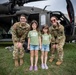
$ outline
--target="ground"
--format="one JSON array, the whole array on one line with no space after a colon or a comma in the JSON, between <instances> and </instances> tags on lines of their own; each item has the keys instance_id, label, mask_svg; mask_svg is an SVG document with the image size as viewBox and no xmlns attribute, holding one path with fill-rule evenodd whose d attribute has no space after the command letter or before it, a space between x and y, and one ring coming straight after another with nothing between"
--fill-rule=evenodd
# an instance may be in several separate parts
<instances>
[{"instance_id":1,"label":"ground","mask_svg":"<svg viewBox=\"0 0 76 75\"><path fill-rule=\"evenodd\" d=\"M10 51L6 49L5 50L6 45L0 45L0 75L76 75L76 44L70 44L72 43L68 44L69 43L65 44L64 49L64 60L62 64L63 65L57 66L56 63L57 59L55 59L53 63L50 63L48 60L48 63L47 63L49 67L49 69L47 70L43 70L41 69L41 65L40 56L41 52L39 50L39 56L38 67L38 71L34 72L36 71L29 71L30 61L30 54L29 53L25 53L24 60L24 64L21 66L16 68L14 65L14 62L12 58L12 51ZM48 56L49 58L50 56L50 51Z\"/></svg>"}]
</instances>

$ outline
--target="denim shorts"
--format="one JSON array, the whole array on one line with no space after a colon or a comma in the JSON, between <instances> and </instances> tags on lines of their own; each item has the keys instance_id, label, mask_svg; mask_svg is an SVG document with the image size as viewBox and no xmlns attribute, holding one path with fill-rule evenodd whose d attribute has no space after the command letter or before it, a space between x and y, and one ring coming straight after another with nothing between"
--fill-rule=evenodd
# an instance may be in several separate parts
<instances>
[{"instance_id":1,"label":"denim shorts","mask_svg":"<svg viewBox=\"0 0 76 75\"><path fill-rule=\"evenodd\" d=\"M49 46L50 45L42 45L42 47L41 51L50 51Z\"/></svg>"},{"instance_id":2,"label":"denim shorts","mask_svg":"<svg viewBox=\"0 0 76 75\"><path fill-rule=\"evenodd\" d=\"M39 45L30 45L30 50L39 50Z\"/></svg>"}]
</instances>

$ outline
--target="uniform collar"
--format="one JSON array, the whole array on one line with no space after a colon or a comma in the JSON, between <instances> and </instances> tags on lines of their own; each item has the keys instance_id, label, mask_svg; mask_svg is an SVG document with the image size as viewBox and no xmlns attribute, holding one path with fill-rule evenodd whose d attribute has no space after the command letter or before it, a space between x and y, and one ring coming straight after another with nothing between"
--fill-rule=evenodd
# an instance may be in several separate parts
<instances>
[{"instance_id":1,"label":"uniform collar","mask_svg":"<svg viewBox=\"0 0 76 75\"><path fill-rule=\"evenodd\" d=\"M60 25L59 25L54 28L52 24L52 29L59 29L60 27Z\"/></svg>"},{"instance_id":2,"label":"uniform collar","mask_svg":"<svg viewBox=\"0 0 76 75\"><path fill-rule=\"evenodd\" d=\"M24 24L20 23L20 27L25 28L26 27L26 23Z\"/></svg>"}]
</instances>

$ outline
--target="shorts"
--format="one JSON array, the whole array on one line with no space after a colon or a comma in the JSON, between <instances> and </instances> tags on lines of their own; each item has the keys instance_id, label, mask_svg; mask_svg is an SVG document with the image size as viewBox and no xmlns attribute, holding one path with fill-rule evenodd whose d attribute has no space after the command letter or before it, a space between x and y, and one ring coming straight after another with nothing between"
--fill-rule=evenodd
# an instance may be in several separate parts
<instances>
[{"instance_id":1,"label":"shorts","mask_svg":"<svg viewBox=\"0 0 76 75\"><path fill-rule=\"evenodd\" d=\"M30 50L39 50L39 45L30 45Z\"/></svg>"},{"instance_id":2,"label":"shorts","mask_svg":"<svg viewBox=\"0 0 76 75\"><path fill-rule=\"evenodd\" d=\"M42 47L41 51L48 51L46 52L50 51L49 46L50 45L42 45Z\"/></svg>"}]
</instances>

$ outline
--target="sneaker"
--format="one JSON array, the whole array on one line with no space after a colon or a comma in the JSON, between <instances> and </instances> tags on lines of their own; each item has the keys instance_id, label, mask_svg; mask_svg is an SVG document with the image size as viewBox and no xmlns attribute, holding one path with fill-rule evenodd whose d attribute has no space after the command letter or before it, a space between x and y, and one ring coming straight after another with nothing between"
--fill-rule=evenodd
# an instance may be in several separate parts
<instances>
[{"instance_id":1,"label":"sneaker","mask_svg":"<svg viewBox=\"0 0 76 75\"><path fill-rule=\"evenodd\" d=\"M45 65L45 69L48 69L48 67L49 66Z\"/></svg>"},{"instance_id":2,"label":"sneaker","mask_svg":"<svg viewBox=\"0 0 76 75\"><path fill-rule=\"evenodd\" d=\"M33 70L33 66L30 66L29 70L32 71Z\"/></svg>"},{"instance_id":3,"label":"sneaker","mask_svg":"<svg viewBox=\"0 0 76 75\"><path fill-rule=\"evenodd\" d=\"M45 69L45 67L43 63L41 66L42 69Z\"/></svg>"},{"instance_id":4,"label":"sneaker","mask_svg":"<svg viewBox=\"0 0 76 75\"><path fill-rule=\"evenodd\" d=\"M34 66L34 70L37 71L38 69L38 67L36 66Z\"/></svg>"}]
</instances>

